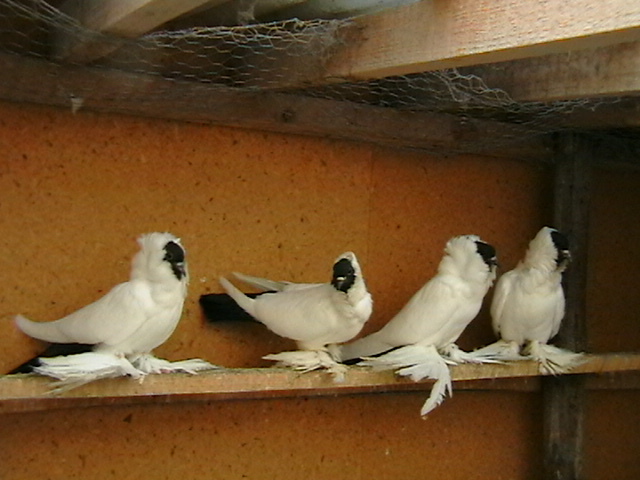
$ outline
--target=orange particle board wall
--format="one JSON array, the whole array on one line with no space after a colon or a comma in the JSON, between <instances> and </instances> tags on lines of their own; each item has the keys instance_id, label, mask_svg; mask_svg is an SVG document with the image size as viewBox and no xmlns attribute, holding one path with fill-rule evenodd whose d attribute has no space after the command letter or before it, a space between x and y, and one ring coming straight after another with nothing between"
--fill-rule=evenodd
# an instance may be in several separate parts
<instances>
[{"instance_id":1,"label":"orange particle board wall","mask_svg":"<svg viewBox=\"0 0 640 480\"><path fill-rule=\"evenodd\" d=\"M235 270L261 276L298 281L328 280L333 259L347 249L357 253L375 302L374 314L364 333L380 328L433 273L449 236L474 232L496 246L503 270L513 268L535 232L552 217L552 172L548 166L486 157L429 155L354 143L173 122L6 103L0 105L0 242L3 254L0 275L0 373L7 372L42 347L15 330L11 317L18 312L39 320L53 320L90 302L127 277L138 234L165 229L181 237L188 252L191 282L183 318L173 337L155 353L170 360L197 356L228 367L268 366L261 356L294 346L258 325L204 324L197 302L199 294L220 291L216 278ZM0 415L0 478L184 479L283 478L293 479L456 478L541 479L541 398L538 392L458 391L424 421L418 415L425 393L374 394L320 398L224 401L90 408ZM639 238L640 174L597 171L594 201L590 315L617 327L590 326L594 350L640 349L639 336L616 333L634 321L640 306L635 293L611 300L605 292L620 270L640 266L640 256L627 238ZM606 391L590 395L586 463L590 478L604 478L613 461L618 478L639 478L640 422L637 391ZM493 340L486 307L458 342L464 348L474 348ZM638 285L626 277L629 290ZM613 244L624 256L608 250Z\"/></svg>"}]
</instances>

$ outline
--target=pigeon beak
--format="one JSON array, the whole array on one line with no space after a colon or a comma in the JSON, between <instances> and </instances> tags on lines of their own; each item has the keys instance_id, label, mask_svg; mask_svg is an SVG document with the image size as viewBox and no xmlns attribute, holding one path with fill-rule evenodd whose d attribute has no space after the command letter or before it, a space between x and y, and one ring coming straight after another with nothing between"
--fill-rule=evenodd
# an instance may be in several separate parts
<instances>
[{"instance_id":1,"label":"pigeon beak","mask_svg":"<svg viewBox=\"0 0 640 480\"><path fill-rule=\"evenodd\" d=\"M342 291L344 291L344 286L347 280L347 276L338 276L333 279L332 284L335 289Z\"/></svg>"},{"instance_id":2,"label":"pigeon beak","mask_svg":"<svg viewBox=\"0 0 640 480\"><path fill-rule=\"evenodd\" d=\"M333 282L334 286L338 287L343 284L343 283L346 279L346 276L337 276L339 277L335 277Z\"/></svg>"}]
</instances>

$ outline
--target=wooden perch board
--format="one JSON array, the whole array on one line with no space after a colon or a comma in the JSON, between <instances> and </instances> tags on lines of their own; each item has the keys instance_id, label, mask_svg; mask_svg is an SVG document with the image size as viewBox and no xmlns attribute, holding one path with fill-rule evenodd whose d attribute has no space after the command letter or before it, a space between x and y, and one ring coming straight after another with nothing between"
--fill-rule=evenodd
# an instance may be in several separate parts
<instances>
[{"instance_id":1,"label":"wooden perch board","mask_svg":"<svg viewBox=\"0 0 640 480\"><path fill-rule=\"evenodd\" d=\"M235 369L207 372L194 376L178 374L166 375L149 375L142 383L126 378L111 379L95 382L57 396L48 395L51 379L34 376L20 375L0 377L0 413L19 412L104 405L154 403L170 403L182 401L245 399L304 396L318 396L396 391L413 391L430 389L431 381L415 383L407 379L395 377L392 372L375 372L365 368L351 367L342 383L336 383L327 372L312 372L303 374L283 369ZM464 388L467 382L473 384L473 388L483 388L477 383L503 379L539 377L538 365L533 362L517 362L503 365L477 365L469 364L452 367L452 376L457 388ZM606 354L602 355L589 355L587 361L573 370L572 374L640 371L640 354Z\"/></svg>"},{"instance_id":2,"label":"wooden perch board","mask_svg":"<svg viewBox=\"0 0 640 480\"><path fill-rule=\"evenodd\" d=\"M375 15L357 18L356 23L360 28L360 34L350 41L331 59L328 77L359 80L380 78L392 75L402 75L440 69L506 61L640 40L640 4L635 0L560 0L544 1L514 0L498 2L491 0L429 0L401 7Z\"/></svg>"}]
</instances>

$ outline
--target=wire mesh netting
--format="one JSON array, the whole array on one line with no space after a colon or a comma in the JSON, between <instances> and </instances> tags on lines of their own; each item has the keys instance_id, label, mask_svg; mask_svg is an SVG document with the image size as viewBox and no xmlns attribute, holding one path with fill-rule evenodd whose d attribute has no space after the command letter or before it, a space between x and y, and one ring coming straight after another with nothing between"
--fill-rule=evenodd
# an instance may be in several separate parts
<instances>
[{"instance_id":1,"label":"wire mesh netting","mask_svg":"<svg viewBox=\"0 0 640 480\"><path fill-rule=\"evenodd\" d=\"M161 76L174 79L212 83L237 88L266 88L281 87L286 80L300 70L301 64L287 60L313 59L312 63L319 66L326 60L339 40L339 30L349 21L331 20L301 21L296 19L248 26L224 27L197 27L174 31L163 30L153 32L134 39L127 39L91 30L43 0L7 0L0 8L0 51L36 57L66 65L85 65Z\"/></svg>"},{"instance_id":2,"label":"wire mesh netting","mask_svg":"<svg viewBox=\"0 0 640 480\"><path fill-rule=\"evenodd\" d=\"M4 0L0 6L0 54L29 58L59 67L59 89L65 90L64 69L79 67L106 72L125 72L132 75L121 77L111 84L89 85L67 92L75 109L74 99L88 99L98 96L131 106L131 102L145 102L139 91L146 87L142 77L160 78L176 82L189 82L238 91L259 92L268 91L299 96L320 98L406 111L441 113L463 118L491 120L521 126L525 135L540 135L565 129L564 116L579 111L589 111L619 102L621 98L585 99L550 102L519 102L511 99L506 92L486 85L482 78L453 69L358 82L326 82L325 68L333 53L347 41L344 34L353 23L350 19L285 20L234 26L196 26L174 30L167 27L130 39L95 31L82 25L74 18L60 11L57 2L40 0ZM486 139L487 149L513 140L513 135ZM16 86L15 98L22 98L19 89L32 90L39 88L35 79ZM167 93L161 89L148 92L149 97L160 98ZM179 109L181 104L173 93L171 109ZM460 143L459 150L464 151L470 146Z\"/></svg>"}]
</instances>

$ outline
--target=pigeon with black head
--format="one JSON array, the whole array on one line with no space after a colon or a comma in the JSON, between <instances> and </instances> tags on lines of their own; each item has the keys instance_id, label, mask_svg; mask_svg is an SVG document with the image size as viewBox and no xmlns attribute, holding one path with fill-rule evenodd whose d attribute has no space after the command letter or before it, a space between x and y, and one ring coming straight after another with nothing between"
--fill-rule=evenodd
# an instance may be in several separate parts
<instances>
[{"instance_id":1,"label":"pigeon with black head","mask_svg":"<svg viewBox=\"0 0 640 480\"><path fill-rule=\"evenodd\" d=\"M169 233L154 232L140 236L138 242L140 249L134 256L129 280L114 287L106 294L94 302L56 321L44 322L34 322L21 315L16 316L16 324L22 331L33 338L60 345L56 347L57 357L40 357L31 363L31 369L37 373L57 378L70 385L81 384L95 379L125 375L140 377L149 373L162 373L174 371L185 371L192 372L215 367L207 362L197 359L174 363L152 356L152 350L166 341L175 329L181 317L189 280L185 249L178 238ZM29 369L25 366L15 369L22 372Z\"/></svg>"}]
</instances>

